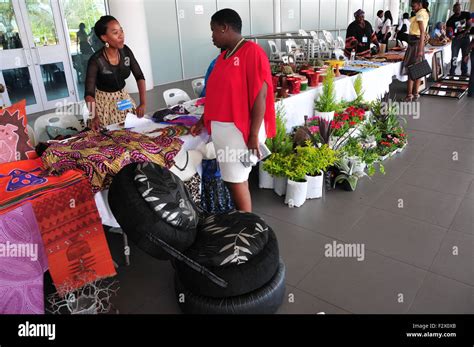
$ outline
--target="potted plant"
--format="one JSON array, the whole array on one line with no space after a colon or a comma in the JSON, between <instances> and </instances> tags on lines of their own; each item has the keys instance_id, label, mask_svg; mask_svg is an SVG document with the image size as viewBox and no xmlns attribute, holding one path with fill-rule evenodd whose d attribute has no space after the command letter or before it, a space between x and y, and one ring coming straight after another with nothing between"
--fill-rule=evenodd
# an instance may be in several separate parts
<instances>
[{"instance_id":1,"label":"potted plant","mask_svg":"<svg viewBox=\"0 0 474 347\"><path fill-rule=\"evenodd\" d=\"M319 98L315 103L315 116L330 121L334 118L334 111L336 110L337 106L335 91L335 87L334 74L331 69L329 69L323 83L323 91Z\"/></svg>"},{"instance_id":2,"label":"potted plant","mask_svg":"<svg viewBox=\"0 0 474 347\"><path fill-rule=\"evenodd\" d=\"M288 156L277 153L272 153L268 159L264 162L263 166L263 170L273 176L274 180L274 190L277 195L282 196L286 195L287 183L287 179L286 174L288 166Z\"/></svg>"},{"instance_id":3,"label":"potted plant","mask_svg":"<svg viewBox=\"0 0 474 347\"><path fill-rule=\"evenodd\" d=\"M301 156L295 153L290 156L286 158L289 163L287 167L286 173L286 177L288 178L287 188L285 200L285 204L287 204L291 207L299 207L303 205L306 200L308 183L306 180L307 164Z\"/></svg>"},{"instance_id":4,"label":"potted plant","mask_svg":"<svg viewBox=\"0 0 474 347\"><path fill-rule=\"evenodd\" d=\"M349 159L344 157L344 158L340 159L336 164L339 170L339 175L335 179L334 186L337 184L341 185L344 190L349 191L355 191L358 183L359 178L366 176L365 172L355 172L354 169L355 163L350 161Z\"/></svg>"},{"instance_id":5,"label":"potted plant","mask_svg":"<svg viewBox=\"0 0 474 347\"><path fill-rule=\"evenodd\" d=\"M291 137L287 134L286 129L285 112L283 106L278 106L276 112L276 134L274 138L267 139L265 144L272 153L277 153L283 156L290 155L293 149L293 145ZM261 161L259 164L259 187L263 189L274 189L274 176L268 172L265 168L264 162ZM281 181L280 184L284 184ZM278 191L281 192L281 189Z\"/></svg>"},{"instance_id":6,"label":"potted plant","mask_svg":"<svg viewBox=\"0 0 474 347\"><path fill-rule=\"evenodd\" d=\"M321 198L322 194L322 190L324 183L324 172L337 161L337 152L331 149L327 144L323 145L319 148L314 146L311 142L308 141L305 147L296 147L297 154L305 164L307 168L306 176L305 178L308 184L306 199L312 199Z\"/></svg>"}]
</instances>

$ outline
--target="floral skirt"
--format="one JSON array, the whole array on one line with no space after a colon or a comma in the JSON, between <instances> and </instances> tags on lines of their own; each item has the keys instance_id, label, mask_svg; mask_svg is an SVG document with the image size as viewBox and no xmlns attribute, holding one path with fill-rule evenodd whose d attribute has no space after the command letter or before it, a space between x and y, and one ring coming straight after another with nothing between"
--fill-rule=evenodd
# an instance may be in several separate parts
<instances>
[{"instance_id":1,"label":"floral skirt","mask_svg":"<svg viewBox=\"0 0 474 347\"><path fill-rule=\"evenodd\" d=\"M96 90L96 112L100 119L102 126L107 126L112 124L116 124L124 121L126 116L128 112L135 113L136 106L135 102L126 91L122 90L115 92L107 92ZM117 103L121 101L126 99L130 100L134 108L132 109L121 111L118 110Z\"/></svg>"}]
</instances>

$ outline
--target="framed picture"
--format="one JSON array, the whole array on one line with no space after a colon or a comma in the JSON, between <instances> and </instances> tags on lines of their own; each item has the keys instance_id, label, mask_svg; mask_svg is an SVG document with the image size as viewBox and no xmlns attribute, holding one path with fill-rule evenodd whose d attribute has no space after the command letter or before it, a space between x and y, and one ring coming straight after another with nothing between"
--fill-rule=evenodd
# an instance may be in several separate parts
<instances>
[{"instance_id":1,"label":"framed picture","mask_svg":"<svg viewBox=\"0 0 474 347\"><path fill-rule=\"evenodd\" d=\"M439 81L444 75L443 51L441 50L436 52L435 52L433 56L433 60L432 65L433 65L432 72L432 76L434 81Z\"/></svg>"},{"instance_id":2,"label":"framed picture","mask_svg":"<svg viewBox=\"0 0 474 347\"><path fill-rule=\"evenodd\" d=\"M420 85L418 90L418 94L419 94L423 91L427 89L427 80L426 76L421 78L420 79Z\"/></svg>"}]
</instances>

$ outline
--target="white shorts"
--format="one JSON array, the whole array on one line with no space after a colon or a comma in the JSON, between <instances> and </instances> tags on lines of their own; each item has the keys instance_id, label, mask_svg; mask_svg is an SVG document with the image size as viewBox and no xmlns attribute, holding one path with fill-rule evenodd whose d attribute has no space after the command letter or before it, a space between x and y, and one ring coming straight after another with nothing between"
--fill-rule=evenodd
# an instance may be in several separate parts
<instances>
[{"instance_id":1,"label":"white shorts","mask_svg":"<svg viewBox=\"0 0 474 347\"><path fill-rule=\"evenodd\" d=\"M239 157L248 151L248 148L245 142L241 131L236 127L234 123L228 122L221 122L211 121L211 133L222 178L225 182L234 183L242 183L247 181L252 168L251 167L247 168L240 162ZM266 138L264 125L262 124L259 135L260 142L264 142Z\"/></svg>"}]
</instances>

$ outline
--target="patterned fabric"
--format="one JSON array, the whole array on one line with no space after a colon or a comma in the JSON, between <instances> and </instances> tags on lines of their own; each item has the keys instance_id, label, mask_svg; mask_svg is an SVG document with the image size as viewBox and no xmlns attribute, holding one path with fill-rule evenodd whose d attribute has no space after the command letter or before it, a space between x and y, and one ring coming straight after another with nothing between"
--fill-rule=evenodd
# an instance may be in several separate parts
<instances>
[{"instance_id":1,"label":"patterned fabric","mask_svg":"<svg viewBox=\"0 0 474 347\"><path fill-rule=\"evenodd\" d=\"M159 129L155 129L149 132L148 132L144 134L154 134L158 133L162 135L159 136L174 137L179 137L187 135L191 134L190 133L190 128L182 125L174 125L176 126L171 126Z\"/></svg>"},{"instance_id":2,"label":"patterned fabric","mask_svg":"<svg viewBox=\"0 0 474 347\"><path fill-rule=\"evenodd\" d=\"M36 159L12 162L0 165L0 213L4 213L16 208L19 203L24 203L41 195L70 185L83 179L83 173L76 170L69 170L65 172L60 176L43 176L43 165L40 157Z\"/></svg>"},{"instance_id":3,"label":"patterned fabric","mask_svg":"<svg viewBox=\"0 0 474 347\"><path fill-rule=\"evenodd\" d=\"M221 177L216 160L203 160L202 163L203 169L202 182L201 205L204 211L214 214L215 213L223 213L231 211L235 208L229 191Z\"/></svg>"},{"instance_id":4,"label":"patterned fabric","mask_svg":"<svg viewBox=\"0 0 474 347\"><path fill-rule=\"evenodd\" d=\"M13 210L0 216L0 245L5 246L4 250L0 252L0 314L44 314L43 283L43 275L48 267L40 233L31 204L25 204ZM21 251L14 256L14 250L19 250L23 247L23 255ZM5 252L7 244L9 251Z\"/></svg>"},{"instance_id":5,"label":"patterned fabric","mask_svg":"<svg viewBox=\"0 0 474 347\"><path fill-rule=\"evenodd\" d=\"M24 100L10 107L0 111L0 164L21 160L36 158L37 156L29 139L27 130L26 107L26 101Z\"/></svg>"},{"instance_id":6,"label":"patterned fabric","mask_svg":"<svg viewBox=\"0 0 474 347\"><path fill-rule=\"evenodd\" d=\"M197 253L189 256L202 265L211 267L245 263L260 252L264 248L268 241L269 235L269 228L263 219L253 214L239 211L234 211L229 213L209 216L200 223L198 231L199 235L196 242L192 247Z\"/></svg>"},{"instance_id":7,"label":"patterned fabric","mask_svg":"<svg viewBox=\"0 0 474 347\"><path fill-rule=\"evenodd\" d=\"M116 274L100 218L88 181L84 179L69 187L56 191L50 192L32 201L33 209L40 229L45 251L48 259L50 273L58 293L62 295L102 278L110 277Z\"/></svg>"},{"instance_id":8,"label":"patterned fabric","mask_svg":"<svg viewBox=\"0 0 474 347\"><path fill-rule=\"evenodd\" d=\"M191 179L185 182L184 183L195 204L199 206L201 205L201 178L200 176L197 172Z\"/></svg>"},{"instance_id":9,"label":"patterned fabric","mask_svg":"<svg viewBox=\"0 0 474 347\"><path fill-rule=\"evenodd\" d=\"M129 94L123 90L116 92L104 92L96 89L95 101L96 99L96 112L100 119L101 125L105 127L112 124L116 124L124 121L128 112L134 113L134 109L136 109L136 105L135 101L131 98ZM133 110L129 110L119 111L116 103L126 99L130 100L133 105Z\"/></svg>"},{"instance_id":10,"label":"patterned fabric","mask_svg":"<svg viewBox=\"0 0 474 347\"><path fill-rule=\"evenodd\" d=\"M94 193L107 189L110 185L112 179L122 168L131 163L153 162L169 169L174 163L173 159L180 150L183 142L179 139L161 135L155 138L125 130L119 130L99 133L95 132L84 132L74 139L65 144L59 143L52 144L45 152L42 157L44 165L51 173L60 174L70 169L79 169L85 172L86 176L91 184Z\"/></svg>"}]
</instances>

